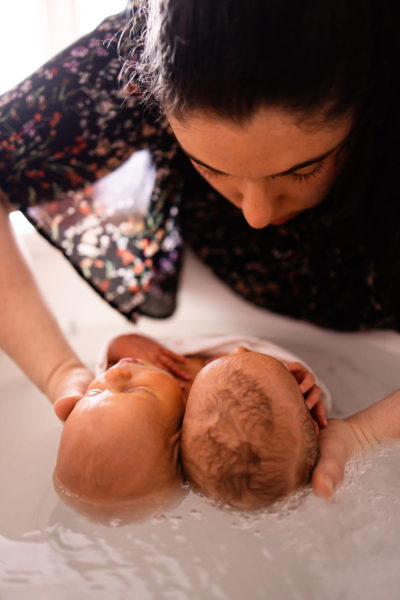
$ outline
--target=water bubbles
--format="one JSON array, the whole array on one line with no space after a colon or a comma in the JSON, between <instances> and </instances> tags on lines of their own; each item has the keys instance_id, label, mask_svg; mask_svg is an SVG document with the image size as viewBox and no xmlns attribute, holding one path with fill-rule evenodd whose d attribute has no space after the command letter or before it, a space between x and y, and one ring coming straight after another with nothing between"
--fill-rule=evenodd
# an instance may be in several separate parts
<instances>
[{"instance_id":1,"label":"water bubbles","mask_svg":"<svg viewBox=\"0 0 400 600\"><path fill-rule=\"evenodd\" d=\"M189 515L194 518L200 521L203 519L203 515L201 511L196 509L193 509L189 511Z\"/></svg>"},{"instance_id":2,"label":"water bubbles","mask_svg":"<svg viewBox=\"0 0 400 600\"><path fill-rule=\"evenodd\" d=\"M123 519L119 518L112 518L108 523L109 526L113 528L120 527L123 523Z\"/></svg>"},{"instance_id":3,"label":"water bubbles","mask_svg":"<svg viewBox=\"0 0 400 600\"><path fill-rule=\"evenodd\" d=\"M246 512L243 512L238 514L237 520L232 522L232 528L242 530L246 530L251 529L255 526L260 525L260 519L257 514L254 514Z\"/></svg>"},{"instance_id":4,"label":"water bubbles","mask_svg":"<svg viewBox=\"0 0 400 600\"><path fill-rule=\"evenodd\" d=\"M158 513L154 515L153 515L151 519L151 524L154 525L158 525L166 522L167 520L166 514Z\"/></svg>"},{"instance_id":5,"label":"water bubbles","mask_svg":"<svg viewBox=\"0 0 400 600\"><path fill-rule=\"evenodd\" d=\"M171 529L175 530L179 529L180 526L182 522L182 517L180 516L173 516L169 518L169 524L170 522Z\"/></svg>"}]
</instances>

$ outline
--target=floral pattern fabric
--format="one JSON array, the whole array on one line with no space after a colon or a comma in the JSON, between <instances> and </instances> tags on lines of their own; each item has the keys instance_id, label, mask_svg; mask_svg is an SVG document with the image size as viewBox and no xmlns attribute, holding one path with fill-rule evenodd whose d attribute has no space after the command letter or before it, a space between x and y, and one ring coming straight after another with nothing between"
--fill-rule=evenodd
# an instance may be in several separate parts
<instances>
[{"instance_id":1,"label":"floral pattern fabric","mask_svg":"<svg viewBox=\"0 0 400 600\"><path fill-rule=\"evenodd\" d=\"M19 208L52 243L60 249L77 270L106 301L133 322L140 313L159 318L169 316L174 310L183 242L191 245L203 261L238 294L261 307L337 329L362 329L376 327L399 329L399 314L389 307L375 289L374 267L368 262L363 247L349 257L332 242L324 203L280 227L253 230L245 222L241 213L218 194L198 175L181 152L167 122L144 110L138 90L131 86L128 95L117 82L121 67L117 48L120 33L126 24L125 14L109 17L93 32L77 41L0 99L0 186L15 208ZM125 52L130 42L125 36Z\"/></svg>"}]
</instances>

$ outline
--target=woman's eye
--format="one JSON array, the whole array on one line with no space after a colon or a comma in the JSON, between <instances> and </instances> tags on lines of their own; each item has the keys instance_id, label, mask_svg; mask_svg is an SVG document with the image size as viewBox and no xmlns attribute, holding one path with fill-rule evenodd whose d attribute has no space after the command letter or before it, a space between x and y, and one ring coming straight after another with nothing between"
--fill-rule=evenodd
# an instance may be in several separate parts
<instances>
[{"instance_id":1,"label":"woman's eye","mask_svg":"<svg viewBox=\"0 0 400 600\"><path fill-rule=\"evenodd\" d=\"M322 161L316 165L311 171L301 172L295 172L289 173L289 176L293 178L295 180L300 182L304 182L307 181L312 178L317 176L321 173L324 168L325 164L324 161Z\"/></svg>"},{"instance_id":2,"label":"woman's eye","mask_svg":"<svg viewBox=\"0 0 400 600\"><path fill-rule=\"evenodd\" d=\"M202 175L208 178L217 178L223 176L223 174L221 173L216 172L206 168L201 165L197 163L192 162L193 165L199 170Z\"/></svg>"},{"instance_id":3,"label":"woman's eye","mask_svg":"<svg viewBox=\"0 0 400 600\"><path fill-rule=\"evenodd\" d=\"M308 171L305 169L310 169L310 167L306 167L302 170L289 173L286 176L290 177L296 181L301 182L305 182L314 177L317 177L323 170L325 166L324 160L323 160ZM213 179L218 178L225 175L208 169L197 163L192 163L199 171L203 176L209 179ZM282 177L280 174L275 176L270 176L272 180L278 177Z\"/></svg>"}]
</instances>

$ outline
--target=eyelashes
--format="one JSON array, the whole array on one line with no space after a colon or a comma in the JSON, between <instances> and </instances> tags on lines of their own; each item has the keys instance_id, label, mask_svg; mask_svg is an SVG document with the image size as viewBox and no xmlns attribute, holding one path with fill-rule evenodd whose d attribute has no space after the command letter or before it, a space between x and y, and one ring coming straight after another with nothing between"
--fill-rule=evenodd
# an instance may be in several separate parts
<instances>
[{"instance_id":1,"label":"eyelashes","mask_svg":"<svg viewBox=\"0 0 400 600\"><path fill-rule=\"evenodd\" d=\"M284 175L280 175L270 176L270 179L275 179L279 177L289 177L295 181L300 182L298 183L306 182L313 178L317 177L323 170L325 166L325 160L321 160L313 170L307 173L302 174L302 173L291 172ZM199 170L202 175L208 179L212 179L212 180L220 178L228 177L228 175L218 173L208 169L197 163L193 163L195 167Z\"/></svg>"},{"instance_id":2,"label":"eyelashes","mask_svg":"<svg viewBox=\"0 0 400 600\"><path fill-rule=\"evenodd\" d=\"M323 159L312 171L304 174L302 174L294 172L290 173L287 175L296 181L302 182L306 182L313 178L317 177L322 171L324 169L325 165L325 163Z\"/></svg>"},{"instance_id":3,"label":"eyelashes","mask_svg":"<svg viewBox=\"0 0 400 600\"><path fill-rule=\"evenodd\" d=\"M198 169L201 174L205 177L209 179L215 179L223 177L227 176L222 174L223 173L218 173L214 171L208 169L199 164L192 161L191 161L197 170Z\"/></svg>"}]
</instances>

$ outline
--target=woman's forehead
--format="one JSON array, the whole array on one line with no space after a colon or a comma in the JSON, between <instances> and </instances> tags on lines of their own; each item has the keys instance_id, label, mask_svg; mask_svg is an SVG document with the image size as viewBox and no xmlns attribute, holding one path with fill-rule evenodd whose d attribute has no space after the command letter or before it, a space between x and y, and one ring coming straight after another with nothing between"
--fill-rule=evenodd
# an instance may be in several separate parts
<instances>
[{"instance_id":1,"label":"woman's forehead","mask_svg":"<svg viewBox=\"0 0 400 600\"><path fill-rule=\"evenodd\" d=\"M238 123L207 113L196 112L181 121L172 115L168 117L172 128L183 149L189 156L213 169L232 176L257 178L271 176L287 171L299 163L314 159L328 152L344 141L351 129L352 120L349 116L330 122L322 122L320 117L314 121L310 118L301 122L298 115L288 113L282 110L262 108L248 120L242 123Z\"/></svg>"}]
</instances>

